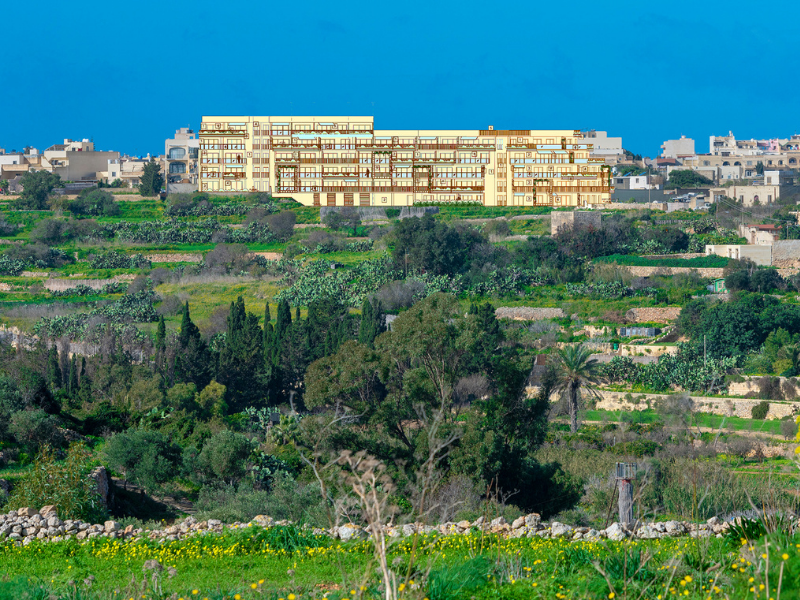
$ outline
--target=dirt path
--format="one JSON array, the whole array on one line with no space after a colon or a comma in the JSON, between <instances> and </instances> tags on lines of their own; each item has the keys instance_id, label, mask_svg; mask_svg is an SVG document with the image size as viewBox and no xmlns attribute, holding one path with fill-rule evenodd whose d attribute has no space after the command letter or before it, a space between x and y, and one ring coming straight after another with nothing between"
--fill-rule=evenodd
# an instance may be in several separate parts
<instances>
[{"instance_id":1,"label":"dirt path","mask_svg":"<svg viewBox=\"0 0 800 600\"><path fill-rule=\"evenodd\" d=\"M192 502L188 500L169 496L162 496L148 495L151 499L167 506L181 513L191 514L195 514L197 511ZM118 488L125 489L130 492L147 494L142 488L133 483L120 478L112 477L111 480Z\"/></svg>"}]
</instances>

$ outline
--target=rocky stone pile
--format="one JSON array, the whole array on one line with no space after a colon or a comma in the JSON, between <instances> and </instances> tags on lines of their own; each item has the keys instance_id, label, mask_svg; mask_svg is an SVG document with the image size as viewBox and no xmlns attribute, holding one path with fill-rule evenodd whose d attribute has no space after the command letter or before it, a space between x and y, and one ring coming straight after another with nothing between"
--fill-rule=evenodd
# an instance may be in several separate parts
<instances>
[{"instance_id":1,"label":"rocky stone pile","mask_svg":"<svg viewBox=\"0 0 800 600\"><path fill-rule=\"evenodd\" d=\"M385 533L390 538L402 538L417 534L455 535L477 531L496 534L511 538L538 538L576 540L607 540L620 541L628 538L655 539L687 535L693 537L720 537L731 525L715 517L701 524L677 521L628 525L615 523L605 529L599 530L586 527L575 527L558 522L542 523L539 514L532 513L508 523L502 516L492 520L481 517L474 521L449 522L435 526L416 523L386 526ZM70 539L83 540L98 538L118 539L130 541L146 539L157 541L174 541L200 534L221 533L227 529L239 529L255 525L265 527L293 525L291 521L277 521L267 516L260 515L248 523L237 522L227 525L218 520L199 521L190 516L177 523L161 529L149 530L128 526L123 528L119 522L110 520L102 524L92 524L75 520L60 520L55 506L46 506L38 510L31 508L23 508L0 515L0 540L25 545L35 540L56 542ZM370 528L348 523L331 529L304 527L316 535L323 535L343 541L362 540L369 538Z\"/></svg>"}]
</instances>

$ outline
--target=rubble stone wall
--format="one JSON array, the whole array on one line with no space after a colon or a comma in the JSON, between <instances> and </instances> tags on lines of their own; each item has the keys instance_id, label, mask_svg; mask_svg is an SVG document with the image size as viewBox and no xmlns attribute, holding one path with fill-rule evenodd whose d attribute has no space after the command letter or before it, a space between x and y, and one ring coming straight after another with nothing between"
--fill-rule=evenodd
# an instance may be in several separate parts
<instances>
[{"instance_id":1,"label":"rubble stone wall","mask_svg":"<svg viewBox=\"0 0 800 600\"><path fill-rule=\"evenodd\" d=\"M628 321L637 323L656 322L662 322L664 323L676 320L681 312L681 307L641 307L628 310L625 316Z\"/></svg>"},{"instance_id":2,"label":"rubble stone wall","mask_svg":"<svg viewBox=\"0 0 800 600\"><path fill-rule=\"evenodd\" d=\"M501 319L507 319L528 321L532 321L561 318L567 317L561 308L529 307L500 307L496 309L496 318Z\"/></svg>"}]
</instances>

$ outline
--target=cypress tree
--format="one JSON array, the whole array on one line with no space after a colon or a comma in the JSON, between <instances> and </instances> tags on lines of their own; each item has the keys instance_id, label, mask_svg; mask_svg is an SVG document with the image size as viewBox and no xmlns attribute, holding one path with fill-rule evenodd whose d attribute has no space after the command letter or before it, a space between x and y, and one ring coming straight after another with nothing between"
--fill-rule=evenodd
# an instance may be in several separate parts
<instances>
[{"instance_id":1,"label":"cypress tree","mask_svg":"<svg viewBox=\"0 0 800 600\"><path fill-rule=\"evenodd\" d=\"M156 335L155 342L155 347L157 351L162 351L165 349L166 341L166 330L165 323L163 315L159 319ZM188 301L185 310L188 316Z\"/></svg>"},{"instance_id":2,"label":"cypress tree","mask_svg":"<svg viewBox=\"0 0 800 600\"><path fill-rule=\"evenodd\" d=\"M267 302L265 312L263 334L263 344L265 364L268 367L274 364L276 351L275 350L275 334L274 329L271 323L271 317L269 305Z\"/></svg>"},{"instance_id":3,"label":"cypress tree","mask_svg":"<svg viewBox=\"0 0 800 600\"><path fill-rule=\"evenodd\" d=\"M194 383L198 389L202 389L210 382L212 375L211 357L207 344L203 339L198 328L191 319L188 302L184 306L180 330L178 335L179 351L175 359L174 369L176 380Z\"/></svg>"},{"instance_id":4,"label":"cypress tree","mask_svg":"<svg viewBox=\"0 0 800 600\"><path fill-rule=\"evenodd\" d=\"M200 333L198 328L191 320L188 300L184 307L178 339L181 348L186 348L186 347L191 339L200 339Z\"/></svg>"},{"instance_id":5,"label":"cypress tree","mask_svg":"<svg viewBox=\"0 0 800 600\"><path fill-rule=\"evenodd\" d=\"M49 350L48 363L48 382L52 388L60 388L62 385L62 373L59 364L59 355L57 347L55 345Z\"/></svg>"},{"instance_id":6,"label":"cypress tree","mask_svg":"<svg viewBox=\"0 0 800 600\"><path fill-rule=\"evenodd\" d=\"M374 322L373 307L369 300L365 298L363 303L358 338L359 343L371 346L373 343L376 336L374 329Z\"/></svg>"},{"instance_id":7,"label":"cypress tree","mask_svg":"<svg viewBox=\"0 0 800 600\"><path fill-rule=\"evenodd\" d=\"M295 322L299 322L300 320L300 308L301 307L297 306L295 312Z\"/></svg>"},{"instance_id":8,"label":"cypress tree","mask_svg":"<svg viewBox=\"0 0 800 600\"><path fill-rule=\"evenodd\" d=\"M275 329L275 336L276 344L279 345L291 323L291 311L288 302L281 300L278 305Z\"/></svg>"},{"instance_id":9,"label":"cypress tree","mask_svg":"<svg viewBox=\"0 0 800 600\"><path fill-rule=\"evenodd\" d=\"M73 353L70 363L69 375L68 384L68 390L71 395L77 393L79 385L78 380L78 376L77 355Z\"/></svg>"}]
</instances>

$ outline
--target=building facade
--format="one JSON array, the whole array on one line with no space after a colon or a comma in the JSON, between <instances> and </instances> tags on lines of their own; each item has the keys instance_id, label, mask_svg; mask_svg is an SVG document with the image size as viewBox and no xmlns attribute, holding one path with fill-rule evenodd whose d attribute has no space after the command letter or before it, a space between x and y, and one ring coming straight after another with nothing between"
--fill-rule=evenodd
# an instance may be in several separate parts
<instances>
[{"instance_id":1,"label":"building facade","mask_svg":"<svg viewBox=\"0 0 800 600\"><path fill-rule=\"evenodd\" d=\"M608 168L601 158L589 158L592 147L579 131L571 130L420 130L374 130L373 117L272 117L204 116L199 133L200 190L212 192L263 191L290 197L308 206L405 206L423 202L477 202L489 206L583 206L608 202L613 189Z\"/></svg>"},{"instance_id":2,"label":"building facade","mask_svg":"<svg viewBox=\"0 0 800 600\"><path fill-rule=\"evenodd\" d=\"M662 151L661 156L665 158L670 158L681 159L687 157L692 157L696 155L695 148L695 141L691 138L686 138L683 134L679 140L666 140L661 146Z\"/></svg>"},{"instance_id":3,"label":"building facade","mask_svg":"<svg viewBox=\"0 0 800 600\"><path fill-rule=\"evenodd\" d=\"M177 130L174 137L165 141L165 171L164 175L167 186L167 191L170 192L170 186L180 189L186 188L196 190L198 182L198 170L199 148L200 141L193 130L188 128L182 128Z\"/></svg>"}]
</instances>

